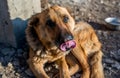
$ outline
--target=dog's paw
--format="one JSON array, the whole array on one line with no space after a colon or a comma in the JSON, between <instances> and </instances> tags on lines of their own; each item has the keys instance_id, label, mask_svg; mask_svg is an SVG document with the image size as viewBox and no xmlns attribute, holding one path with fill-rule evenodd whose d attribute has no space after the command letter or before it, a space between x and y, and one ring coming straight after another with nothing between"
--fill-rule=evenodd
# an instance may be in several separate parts
<instances>
[{"instance_id":1,"label":"dog's paw","mask_svg":"<svg viewBox=\"0 0 120 78\"><path fill-rule=\"evenodd\" d=\"M35 56L34 58L33 56L33 62L39 63L41 61L40 57Z\"/></svg>"},{"instance_id":2,"label":"dog's paw","mask_svg":"<svg viewBox=\"0 0 120 78\"><path fill-rule=\"evenodd\" d=\"M42 58L46 57L46 52L44 52L40 50L39 49L36 53L37 56Z\"/></svg>"}]
</instances>

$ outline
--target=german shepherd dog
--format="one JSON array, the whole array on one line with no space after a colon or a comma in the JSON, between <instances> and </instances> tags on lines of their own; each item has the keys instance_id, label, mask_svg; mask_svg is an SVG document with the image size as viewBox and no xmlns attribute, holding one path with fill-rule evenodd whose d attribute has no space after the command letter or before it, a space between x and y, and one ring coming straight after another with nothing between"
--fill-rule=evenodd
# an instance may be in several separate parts
<instances>
[{"instance_id":1,"label":"german shepherd dog","mask_svg":"<svg viewBox=\"0 0 120 78\"><path fill-rule=\"evenodd\" d=\"M28 43L30 47L30 49L28 63L32 71L37 78L50 78L47 74L44 69L44 65L47 63L56 62L54 63L58 64L60 72L60 78L71 78L71 76L75 74L77 71L82 70L82 73L81 78L104 78L102 63L101 64L102 59L101 44L98 39L93 28L88 24L84 22L80 22L76 24L75 23L74 19L71 16L67 9L56 5L48 8L40 13L33 15L29 20L28 25L26 31L26 38Z\"/></svg>"}]
</instances>

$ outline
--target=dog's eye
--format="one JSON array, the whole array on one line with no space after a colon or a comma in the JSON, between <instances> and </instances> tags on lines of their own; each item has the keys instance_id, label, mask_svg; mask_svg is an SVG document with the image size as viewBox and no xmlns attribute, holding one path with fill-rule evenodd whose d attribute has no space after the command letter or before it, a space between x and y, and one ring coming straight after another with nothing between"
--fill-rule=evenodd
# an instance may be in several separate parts
<instances>
[{"instance_id":1,"label":"dog's eye","mask_svg":"<svg viewBox=\"0 0 120 78\"><path fill-rule=\"evenodd\" d=\"M48 19L46 23L46 25L51 26L49 27L53 27L56 26L55 22L54 22L50 19Z\"/></svg>"},{"instance_id":2,"label":"dog's eye","mask_svg":"<svg viewBox=\"0 0 120 78\"><path fill-rule=\"evenodd\" d=\"M68 16L64 16L63 18L63 22L66 23L67 23L69 19Z\"/></svg>"}]
</instances>

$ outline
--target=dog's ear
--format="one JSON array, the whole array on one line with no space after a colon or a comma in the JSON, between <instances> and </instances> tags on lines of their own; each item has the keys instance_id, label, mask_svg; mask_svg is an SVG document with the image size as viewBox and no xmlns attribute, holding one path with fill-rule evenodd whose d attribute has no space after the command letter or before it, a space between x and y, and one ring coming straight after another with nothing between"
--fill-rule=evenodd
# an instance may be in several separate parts
<instances>
[{"instance_id":1,"label":"dog's ear","mask_svg":"<svg viewBox=\"0 0 120 78\"><path fill-rule=\"evenodd\" d=\"M70 14L72 14L72 8L68 7L70 6L65 5L65 7Z\"/></svg>"},{"instance_id":2,"label":"dog's ear","mask_svg":"<svg viewBox=\"0 0 120 78\"><path fill-rule=\"evenodd\" d=\"M70 7L66 7L67 11L71 14L72 13L72 9Z\"/></svg>"},{"instance_id":3,"label":"dog's ear","mask_svg":"<svg viewBox=\"0 0 120 78\"><path fill-rule=\"evenodd\" d=\"M66 7L66 8L70 15L75 19L75 14L73 10L71 10L73 9L67 6Z\"/></svg>"},{"instance_id":4,"label":"dog's ear","mask_svg":"<svg viewBox=\"0 0 120 78\"><path fill-rule=\"evenodd\" d=\"M39 18L37 16L33 16L29 19L28 24L30 26L37 26L39 23Z\"/></svg>"}]
</instances>

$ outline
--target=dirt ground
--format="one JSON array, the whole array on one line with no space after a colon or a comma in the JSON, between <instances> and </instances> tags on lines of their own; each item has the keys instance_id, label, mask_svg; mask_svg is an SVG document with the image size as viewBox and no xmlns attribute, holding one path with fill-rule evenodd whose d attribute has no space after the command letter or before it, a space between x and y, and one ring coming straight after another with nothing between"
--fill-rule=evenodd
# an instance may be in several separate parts
<instances>
[{"instance_id":1,"label":"dirt ground","mask_svg":"<svg viewBox=\"0 0 120 78\"><path fill-rule=\"evenodd\" d=\"M70 8L71 8L72 15L73 15L76 21L76 22L81 21L85 21L91 24L95 30L98 36L98 37L102 44L102 50L104 54L103 59L103 64L104 68L105 78L120 78L120 31L118 31L112 30L106 27L107 25L104 21L105 18L109 16L120 17L120 1L118 0L63 0L49 0L49 2L51 5L56 4L58 4L62 6L66 6ZM28 66L27 62L28 56L28 47L26 42L22 48L19 48L7 47L2 44L0 44L0 78L35 78ZM74 78L79 78L80 76L80 71L73 76L71 77ZM46 68L46 71L52 68L54 68L54 66L53 66ZM43 5L44 1L45 0L42 0L42 4L43 10L45 5ZM57 72L57 70L54 70L50 72L53 73Z\"/></svg>"}]
</instances>

